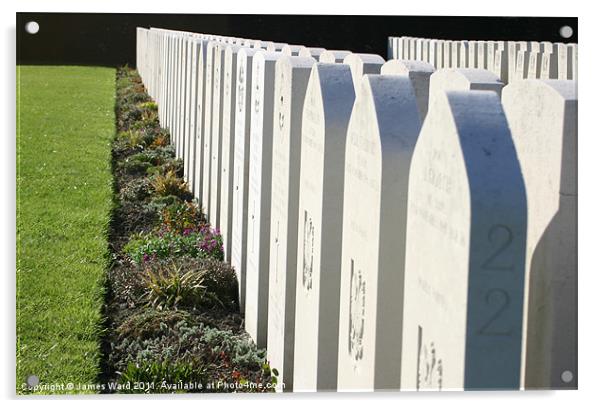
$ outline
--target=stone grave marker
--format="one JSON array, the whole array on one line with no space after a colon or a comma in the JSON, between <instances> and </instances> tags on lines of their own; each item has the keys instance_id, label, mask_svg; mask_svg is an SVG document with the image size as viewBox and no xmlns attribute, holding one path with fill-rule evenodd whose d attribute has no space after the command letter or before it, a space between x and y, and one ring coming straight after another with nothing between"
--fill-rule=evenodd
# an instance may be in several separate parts
<instances>
[{"instance_id":1,"label":"stone grave marker","mask_svg":"<svg viewBox=\"0 0 602 408\"><path fill-rule=\"evenodd\" d=\"M347 56L351 54L351 52L346 50L326 50L320 54L319 58L319 62L328 63L342 63Z\"/></svg>"},{"instance_id":2,"label":"stone grave marker","mask_svg":"<svg viewBox=\"0 0 602 408\"><path fill-rule=\"evenodd\" d=\"M299 52L299 56L304 57L311 57L315 59L317 61L321 60L320 59L321 54L327 51L323 48L313 47L306 47Z\"/></svg>"},{"instance_id":3,"label":"stone grave marker","mask_svg":"<svg viewBox=\"0 0 602 408\"><path fill-rule=\"evenodd\" d=\"M213 108L213 97L214 55L217 44L215 41L210 41L207 46L205 69L205 87L204 114L203 163L203 182L201 194L201 201L205 209L205 214L210 218L212 215L212 211L210 197L212 176L211 175L212 166L211 162L212 146L211 148L212 138Z\"/></svg>"},{"instance_id":4,"label":"stone grave marker","mask_svg":"<svg viewBox=\"0 0 602 408\"><path fill-rule=\"evenodd\" d=\"M526 254L526 274L523 331L523 386L529 389L548 389L577 388L577 138L577 85L572 81L544 81L528 80L514 83L505 88L502 94L502 101L512 134L525 184L528 206L528 220Z\"/></svg>"},{"instance_id":5,"label":"stone grave marker","mask_svg":"<svg viewBox=\"0 0 602 408\"><path fill-rule=\"evenodd\" d=\"M462 68L468 68L469 61L468 46L468 42L466 41L460 41L458 42L459 62L459 67Z\"/></svg>"},{"instance_id":6,"label":"stone grave marker","mask_svg":"<svg viewBox=\"0 0 602 408\"><path fill-rule=\"evenodd\" d=\"M477 68L477 42L475 41L468 41L467 64L466 68Z\"/></svg>"},{"instance_id":7,"label":"stone grave marker","mask_svg":"<svg viewBox=\"0 0 602 408\"><path fill-rule=\"evenodd\" d=\"M338 391L399 390L402 329L400 313L403 309L403 282L405 262L405 239L407 208L407 192L410 163L422 122L417 106L412 83L408 75L365 75L352 112L348 130L345 157L345 180L343 218L338 360Z\"/></svg>"},{"instance_id":8,"label":"stone grave marker","mask_svg":"<svg viewBox=\"0 0 602 408\"><path fill-rule=\"evenodd\" d=\"M194 182L195 173L194 169L196 137L197 121L198 87L197 85L199 65L199 45L195 36L190 38L191 56L190 97L188 107L190 119L188 130L189 134L187 147L186 151L185 166L187 177L187 181L190 188L194 193L195 180Z\"/></svg>"},{"instance_id":9,"label":"stone grave marker","mask_svg":"<svg viewBox=\"0 0 602 408\"><path fill-rule=\"evenodd\" d=\"M556 43L558 59L558 79L563 80L568 80L568 52L567 45L563 43Z\"/></svg>"},{"instance_id":10,"label":"stone grave marker","mask_svg":"<svg viewBox=\"0 0 602 408\"><path fill-rule=\"evenodd\" d=\"M298 242L295 323L294 391L335 390L337 385L338 341L340 285L342 217L345 148L347 128L355 96L350 67L346 64L315 64L312 69L303 107L300 172Z\"/></svg>"},{"instance_id":11,"label":"stone grave marker","mask_svg":"<svg viewBox=\"0 0 602 408\"><path fill-rule=\"evenodd\" d=\"M486 63L487 51L487 44L485 41L479 40L481 41L477 41L477 59L476 68L481 69L486 69L487 67Z\"/></svg>"},{"instance_id":12,"label":"stone grave marker","mask_svg":"<svg viewBox=\"0 0 602 408\"><path fill-rule=\"evenodd\" d=\"M237 61L235 132L232 190L232 239L231 264L236 272L239 284L240 309L245 311L246 287L247 244L248 188L249 157L250 120L252 105L251 95L252 83L252 57L259 49L242 48L238 52Z\"/></svg>"},{"instance_id":13,"label":"stone grave marker","mask_svg":"<svg viewBox=\"0 0 602 408\"><path fill-rule=\"evenodd\" d=\"M577 44L567 44L567 52L568 66L567 75L568 79L573 80L578 80L578 48Z\"/></svg>"},{"instance_id":14,"label":"stone grave marker","mask_svg":"<svg viewBox=\"0 0 602 408\"><path fill-rule=\"evenodd\" d=\"M495 52L494 62L494 66L492 72L504 83L508 83L509 79L508 60L508 54L507 50L503 49L497 49Z\"/></svg>"},{"instance_id":15,"label":"stone grave marker","mask_svg":"<svg viewBox=\"0 0 602 408\"><path fill-rule=\"evenodd\" d=\"M511 136L498 95L487 91L464 91L437 89L430 101L429 112L414 151L410 170L407 223L401 370L403 389L433 390L470 389L519 389L520 373L525 234L527 221L525 189Z\"/></svg>"},{"instance_id":16,"label":"stone grave marker","mask_svg":"<svg viewBox=\"0 0 602 408\"><path fill-rule=\"evenodd\" d=\"M235 130L236 119L235 115L237 107L236 91L237 87L237 57L240 46L227 46L224 51L223 80L222 140L220 200L220 230L223 238L224 254L224 260L230 263L232 248L231 242L232 228L232 197L233 175Z\"/></svg>"},{"instance_id":17,"label":"stone grave marker","mask_svg":"<svg viewBox=\"0 0 602 408\"><path fill-rule=\"evenodd\" d=\"M208 41L207 39L198 40L199 50L199 67L197 81L197 114L196 133L194 171L194 186L193 188L194 194L203 208L206 206L202 198L204 159L204 141L205 105L205 79Z\"/></svg>"},{"instance_id":18,"label":"stone grave marker","mask_svg":"<svg viewBox=\"0 0 602 408\"><path fill-rule=\"evenodd\" d=\"M431 64L419 61L411 61L391 60L382 65L381 74L386 75L401 75L408 76L412 84L419 113L423 122L428 110L429 86L431 76L435 70Z\"/></svg>"},{"instance_id":19,"label":"stone grave marker","mask_svg":"<svg viewBox=\"0 0 602 408\"><path fill-rule=\"evenodd\" d=\"M281 375L279 379L285 386L284 391L293 390L295 318L295 310L299 208L299 179L302 113L306 90L312 66L316 63L315 59L308 57L283 57L276 62L275 73L275 99L273 132L271 217L270 218L269 297L267 356L271 366L277 369Z\"/></svg>"},{"instance_id":20,"label":"stone grave marker","mask_svg":"<svg viewBox=\"0 0 602 408\"><path fill-rule=\"evenodd\" d=\"M267 344L267 330L269 282L270 233L272 172L272 153L273 131L275 63L282 53L268 52L258 52L253 55L251 100L252 104L250 121L248 196L246 289L245 314L245 328L259 348L265 348Z\"/></svg>"},{"instance_id":21,"label":"stone grave marker","mask_svg":"<svg viewBox=\"0 0 602 408\"><path fill-rule=\"evenodd\" d=\"M223 84L224 80L223 73L225 50L224 44L219 43L214 47L213 68L212 116L211 123L211 150L210 152L211 160L209 204L209 220L214 229L221 229L221 177L222 173L221 168L222 149L223 109Z\"/></svg>"},{"instance_id":22,"label":"stone grave marker","mask_svg":"<svg viewBox=\"0 0 602 408\"><path fill-rule=\"evenodd\" d=\"M364 74L379 74L382 66L385 62L383 58L375 54L356 54L352 53L345 57L344 63L350 65L354 85L357 91L359 88Z\"/></svg>"},{"instance_id":23,"label":"stone grave marker","mask_svg":"<svg viewBox=\"0 0 602 408\"><path fill-rule=\"evenodd\" d=\"M281 52L286 55L293 56L299 56L300 53L304 52L305 49L306 51L306 47L299 45L291 45L285 44L282 49Z\"/></svg>"},{"instance_id":24,"label":"stone grave marker","mask_svg":"<svg viewBox=\"0 0 602 408\"><path fill-rule=\"evenodd\" d=\"M500 98L502 89L504 85L496 75L486 70L472 69L444 69L435 71L430 78L429 97L429 103L432 101L436 93L442 90L483 90L494 91Z\"/></svg>"}]
</instances>

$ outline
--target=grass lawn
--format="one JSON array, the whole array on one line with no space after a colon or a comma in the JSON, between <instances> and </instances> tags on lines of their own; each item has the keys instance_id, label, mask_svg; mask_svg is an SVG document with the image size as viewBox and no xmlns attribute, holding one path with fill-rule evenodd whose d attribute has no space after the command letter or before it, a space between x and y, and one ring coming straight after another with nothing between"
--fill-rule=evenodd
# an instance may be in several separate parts
<instances>
[{"instance_id":1,"label":"grass lawn","mask_svg":"<svg viewBox=\"0 0 602 408\"><path fill-rule=\"evenodd\" d=\"M105 274L108 262L107 234L112 198L112 177L110 163L110 144L115 132L114 104L115 84L115 69L94 67L17 66L17 351L17 393L28 375L36 374L42 384L95 383L99 374L101 315Z\"/></svg>"}]
</instances>

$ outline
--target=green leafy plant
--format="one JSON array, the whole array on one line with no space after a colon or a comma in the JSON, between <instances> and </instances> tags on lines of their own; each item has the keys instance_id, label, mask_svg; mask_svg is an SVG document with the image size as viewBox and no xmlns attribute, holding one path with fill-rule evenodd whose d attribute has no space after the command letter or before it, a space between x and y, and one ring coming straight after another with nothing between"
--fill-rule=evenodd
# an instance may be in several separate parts
<instances>
[{"instance_id":1,"label":"green leafy plant","mask_svg":"<svg viewBox=\"0 0 602 408\"><path fill-rule=\"evenodd\" d=\"M168 267L154 269L148 268L145 283L147 290L148 301L150 305L159 309L172 308L177 308L179 305L192 307L196 305L201 305L206 292L206 286L203 284L204 278L203 274L196 271L189 271L183 272L180 267L173 263Z\"/></svg>"},{"instance_id":2,"label":"green leafy plant","mask_svg":"<svg viewBox=\"0 0 602 408\"><path fill-rule=\"evenodd\" d=\"M195 383L204 384L206 381L206 369L202 366L185 362L155 361L146 361L138 363L130 362L127 367L121 374L119 382L123 387L121 391L125 393L180 393L188 390L173 388L173 385ZM200 392L204 389L195 388L189 391L196 392Z\"/></svg>"},{"instance_id":3,"label":"green leafy plant","mask_svg":"<svg viewBox=\"0 0 602 408\"><path fill-rule=\"evenodd\" d=\"M187 230L191 230L195 228L199 225L206 222L205 218L199 209L196 203L192 202L180 202L169 205L163 208L161 212L161 217L162 227L165 231L169 231L178 233L182 233Z\"/></svg>"},{"instance_id":4,"label":"green leafy plant","mask_svg":"<svg viewBox=\"0 0 602 408\"><path fill-rule=\"evenodd\" d=\"M181 234L168 231L166 232L138 234L134 235L124 247L124 251L129 258L134 262L138 264L158 259L165 259L169 257L177 257L188 256L196 258L212 257L219 260L223 260L223 248L221 235L220 235L206 225L201 225L197 230L186 230Z\"/></svg>"},{"instance_id":5,"label":"green leafy plant","mask_svg":"<svg viewBox=\"0 0 602 408\"><path fill-rule=\"evenodd\" d=\"M165 175L161 174L157 174L152 181L152 185L156 194L159 196L165 196L174 195L180 197L187 197L191 195L188 189L187 183L176 175L175 171L169 170Z\"/></svg>"}]
</instances>

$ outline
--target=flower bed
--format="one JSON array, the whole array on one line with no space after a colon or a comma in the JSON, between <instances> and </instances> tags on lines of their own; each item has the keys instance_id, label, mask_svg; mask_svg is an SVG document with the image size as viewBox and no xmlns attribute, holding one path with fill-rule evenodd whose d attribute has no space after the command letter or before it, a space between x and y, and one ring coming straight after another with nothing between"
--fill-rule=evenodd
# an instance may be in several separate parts
<instances>
[{"instance_id":1,"label":"flower bed","mask_svg":"<svg viewBox=\"0 0 602 408\"><path fill-rule=\"evenodd\" d=\"M104 381L115 384L118 392L143 392L147 393L188 392L272 391L277 379L277 372L271 369L265 358L265 350L258 350L243 328L243 321L239 313L237 280L233 269L223 262L223 248L220 234L210 226L183 178L182 160L175 159L173 147L169 143L169 132L159 126L156 104L147 95L136 71L122 67L117 74L117 93L116 110L118 133L113 144L113 163L115 199L110 238L114 260L108 276L105 312L107 331L104 341L105 356ZM147 387L134 386L143 383Z\"/></svg>"}]
</instances>

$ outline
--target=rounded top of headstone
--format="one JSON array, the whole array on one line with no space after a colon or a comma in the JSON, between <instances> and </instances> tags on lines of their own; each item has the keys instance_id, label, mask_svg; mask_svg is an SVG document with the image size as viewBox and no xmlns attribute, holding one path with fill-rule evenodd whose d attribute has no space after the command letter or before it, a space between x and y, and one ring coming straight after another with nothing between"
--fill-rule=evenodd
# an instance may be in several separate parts
<instances>
[{"instance_id":1,"label":"rounded top of headstone","mask_svg":"<svg viewBox=\"0 0 602 408\"><path fill-rule=\"evenodd\" d=\"M372 122L378 126L377 130L380 134L378 141L383 156L389 154L394 157L401 148L407 148L415 144L420 131L422 120L417 107L416 98L412 84L408 76L402 75L388 75L368 74L363 76L353 109L353 115L372 116Z\"/></svg>"},{"instance_id":2,"label":"rounded top of headstone","mask_svg":"<svg viewBox=\"0 0 602 408\"><path fill-rule=\"evenodd\" d=\"M300 45L293 45L285 44L282 49L281 52L292 56L296 56L300 54L305 48L304 46Z\"/></svg>"},{"instance_id":3,"label":"rounded top of headstone","mask_svg":"<svg viewBox=\"0 0 602 408\"><path fill-rule=\"evenodd\" d=\"M429 99L431 100L437 95L435 94L442 91L459 90L465 91L474 90L483 90L494 91L499 96L504 85L495 74L487 70L481 69L468 68L452 69L444 68L436 71L430 76Z\"/></svg>"},{"instance_id":4,"label":"rounded top of headstone","mask_svg":"<svg viewBox=\"0 0 602 408\"><path fill-rule=\"evenodd\" d=\"M262 49L258 49L254 54L253 56L253 60L256 61L260 61L260 60L264 62L272 61L274 62L285 55L279 52L267 51Z\"/></svg>"},{"instance_id":5,"label":"rounded top of headstone","mask_svg":"<svg viewBox=\"0 0 602 408\"><path fill-rule=\"evenodd\" d=\"M407 60L402 60L396 59L394 60L390 60L386 62L382 65L381 70L381 74L409 74L413 72L417 72L432 73L436 71L432 64L423 61Z\"/></svg>"},{"instance_id":6,"label":"rounded top of headstone","mask_svg":"<svg viewBox=\"0 0 602 408\"><path fill-rule=\"evenodd\" d=\"M312 67L308 85L308 95L309 93L309 87L318 87L322 100L324 111L326 121L332 120L336 122L343 120L348 120L355 98L355 92L353 84L353 80L350 67L346 64L326 63L316 63ZM345 129L348 123L345 123ZM308 100L306 96L306 104Z\"/></svg>"},{"instance_id":7,"label":"rounded top of headstone","mask_svg":"<svg viewBox=\"0 0 602 408\"><path fill-rule=\"evenodd\" d=\"M347 55L351 54L351 52L347 50L325 50L320 54L319 58L319 62L328 63L342 63Z\"/></svg>"},{"instance_id":8,"label":"rounded top of headstone","mask_svg":"<svg viewBox=\"0 0 602 408\"><path fill-rule=\"evenodd\" d=\"M379 55L375 54L352 53L344 57L343 63L350 64L354 61L359 62L365 64L384 64L385 60Z\"/></svg>"},{"instance_id":9,"label":"rounded top of headstone","mask_svg":"<svg viewBox=\"0 0 602 408\"><path fill-rule=\"evenodd\" d=\"M571 80L549 80L527 79L525 80L513 82L504 87L502 94L504 102L508 97L512 98L516 97L523 98L539 98L536 96L544 94L548 97L558 97L568 101L575 101L578 99L576 82Z\"/></svg>"}]
</instances>

